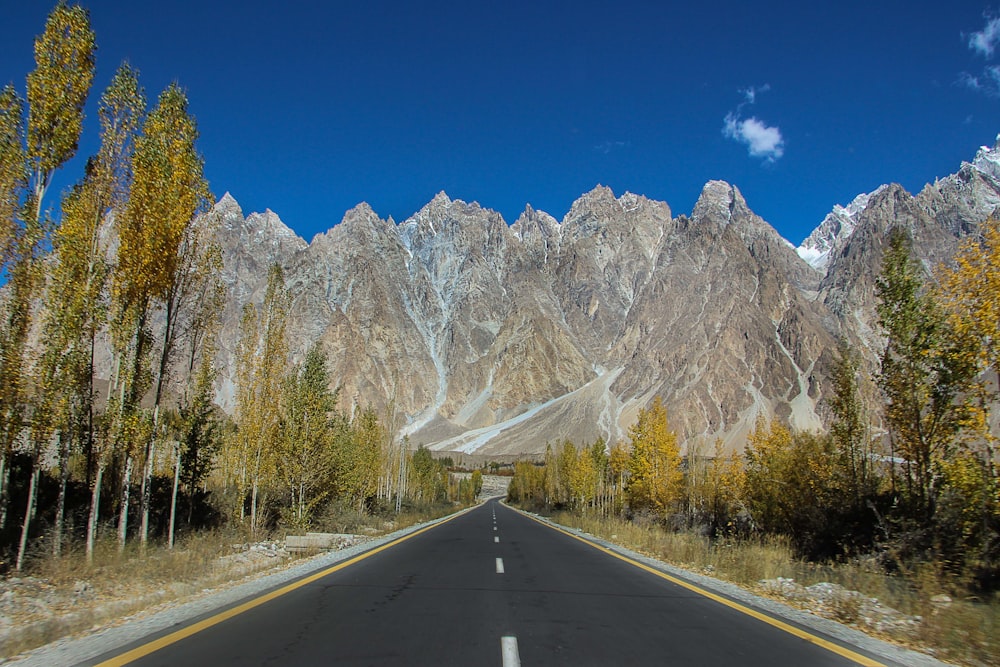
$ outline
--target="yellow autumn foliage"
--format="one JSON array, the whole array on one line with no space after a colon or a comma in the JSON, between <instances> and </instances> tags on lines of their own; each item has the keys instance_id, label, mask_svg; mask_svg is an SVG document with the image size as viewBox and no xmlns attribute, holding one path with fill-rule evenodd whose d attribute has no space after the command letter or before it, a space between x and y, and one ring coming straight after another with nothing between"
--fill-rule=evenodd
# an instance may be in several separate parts
<instances>
[{"instance_id":1,"label":"yellow autumn foliage","mask_svg":"<svg viewBox=\"0 0 1000 667\"><path fill-rule=\"evenodd\" d=\"M637 421L629 430L631 448L628 464L628 498L633 511L647 509L662 515L681 498L683 491L683 476L679 446L676 435L669 427L666 411L658 395L650 408L640 410Z\"/></svg>"}]
</instances>

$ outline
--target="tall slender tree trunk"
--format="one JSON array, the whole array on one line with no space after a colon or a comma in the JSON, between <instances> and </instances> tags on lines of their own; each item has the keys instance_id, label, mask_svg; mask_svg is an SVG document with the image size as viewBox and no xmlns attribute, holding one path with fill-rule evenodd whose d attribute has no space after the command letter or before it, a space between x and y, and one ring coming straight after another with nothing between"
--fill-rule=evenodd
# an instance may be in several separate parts
<instances>
[{"instance_id":1,"label":"tall slender tree trunk","mask_svg":"<svg viewBox=\"0 0 1000 667\"><path fill-rule=\"evenodd\" d=\"M91 484L95 466L94 457L94 384L96 332L91 328L90 337L90 346L88 362L88 381L85 396L85 409L87 424L84 446L85 451L86 465L85 475L87 484Z\"/></svg>"},{"instance_id":2,"label":"tall slender tree trunk","mask_svg":"<svg viewBox=\"0 0 1000 667\"><path fill-rule=\"evenodd\" d=\"M146 465L144 469L142 485L142 494L140 506L141 515L140 542L144 548L148 538L148 532L150 501L154 454L159 428L159 416L163 385L173 345L174 331L174 322L176 315L175 293L172 287L171 292L166 301L166 320L160 357L157 368L154 397L153 420L150 438L146 447Z\"/></svg>"},{"instance_id":3,"label":"tall slender tree trunk","mask_svg":"<svg viewBox=\"0 0 1000 667\"><path fill-rule=\"evenodd\" d=\"M132 368L128 379L120 382L121 399L119 407L118 424L118 436L115 441L120 445L122 436L124 432L124 419L126 414L130 414L133 409L137 409L141 400L136 384L140 375L145 346L146 342L144 332L148 309L148 300L136 309L139 314L133 334L134 345L133 352L134 356L131 360ZM129 451L126 455L126 464L122 482L121 495L121 501L118 530L119 552L124 551L127 537L130 488L132 471L134 463L132 455Z\"/></svg>"},{"instance_id":4,"label":"tall slender tree trunk","mask_svg":"<svg viewBox=\"0 0 1000 667\"><path fill-rule=\"evenodd\" d=\"M38 456L37 453L33 458L26 510L24 518L15 568L18 572L22 570L31 522L34 518L39 474Z\"/></svg>"},{"instance_id":5,"label":"tall slender tree trunk","mask_svg":"<svg viewBox=\"0 0 1000 667\"><path fill-rule=\"evenodd\" d=\"M175 447L176 455L174 475L170 510L168 542L168 548L172 549L174 545L175 523L177 500L180 476L181 464L181 449L179 445Z\"/></svg>"},{"instance_id":6,"label":"tall slender tree trunk","mask_svg":"<svg viewBox=\"0 0 1000 667\"><path fill-rule=\"evenodd\" d=\"M127 529L131 475L132 471L133 461L131 454L126 456L126 464L122 482L121 497L121 506L119 515L118 530L118 534L119 552L124 551L127 535Z\"/></svg>"},{"instance_id":7,"label":"tall slender tree trunk","mask_svg":"<svg viewBox=\"0 0 1000 667\"><path fill-rule=\"evenodd\" d=\"M53 554L57 558L61 556L65 511L67 486L69 475L69 442L64 433L60 433L59 440L59 457L60 483L58 495L54 529Z\"/></svg>"},{"instance_id":8,"label":"tall slender tree trunk","mask_svg":"<svg viewBox=\"0 0 1000 667\"><path fill-rule=\"evenodd\" d=\"M97 463L93 484L90 510L88 520L86 543L86 559L88 564L92 564L93 560L94 545L96 540L99 517L99 512L101 489L103 479L104 467L103 459Z\"/></svg>"},{"instance_id":9,"label":"tall slender tree trunk","mask_svg":"<svg viewBox=\"0 0 1000 667\"><path fill-rule=\"evenodd\" d=\"M257 530L257 509L258 487L258 479L255 477L252 484L251 503L251 516L250 520L251 526L251 534L256 538Z\"/></svg>"},{"instance_id":10,"label":"tall slender tree trunk","mask_svg":"<svg viewBox=\"0 0 1000 667\"><path fill-rule=\"evenodd\" d=\"M8 452L5 451L0 454L0 531L6 527L7 513L9 498L10 456Z\"/></svg>"},{"instance_id":11,"label":"tall slender tree trunk","mask_svg":"<svg viewBox=\"0 0 1000 667\"><path fill-rule=\"evenodd\" d=\"M154 409L153 431L154 433L147 445L146 459L144 467L141 489L141 499L140 504L141 508L140 521L140 543L143 549L146 547L148 539L149 511L151 494L153 463L154 463L156 438L155 433L157 420L155 415L156 409Z\"/></svg>"}]
</instances>

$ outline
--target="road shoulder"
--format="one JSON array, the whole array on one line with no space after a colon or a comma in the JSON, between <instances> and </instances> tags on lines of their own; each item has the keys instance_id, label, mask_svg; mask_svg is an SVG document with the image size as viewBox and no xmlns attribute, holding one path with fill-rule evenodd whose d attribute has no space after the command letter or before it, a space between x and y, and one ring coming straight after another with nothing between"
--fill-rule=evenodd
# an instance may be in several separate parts
<instances>
[{"instance_id":1,"label":"road shoulder","mask_svg":"<svg viewBox=\"0 0 1000 667\"><path fill-rule=\"evenodd\" d=\"M513 507L503 502L506 507L585 541L663 573L762 613L831 638L889 662L912 667L948 667L949 663L945 663L931 656L875 638L856 629L796 608L779 601L757 595L737 585L677 567L603 539L581 530L561 525L545 517Z\"/></svg>"}]
</instances>

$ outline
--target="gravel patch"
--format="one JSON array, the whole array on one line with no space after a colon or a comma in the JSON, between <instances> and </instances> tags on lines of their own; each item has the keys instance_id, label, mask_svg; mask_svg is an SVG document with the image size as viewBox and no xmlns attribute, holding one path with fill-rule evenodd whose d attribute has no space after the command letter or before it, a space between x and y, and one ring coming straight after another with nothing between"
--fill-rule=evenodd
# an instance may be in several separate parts
<instances>
[{"instance_id":1,"label":"gravel patch","mask_svg":"<svg viewBox=\"0 0 1000 667\"><path fill-rule=\"evenodd\" d=\"M59 667L92 663L98 656L124 647L151 635L231 606L360 554L426 527L436 524L455 515L445 517L413 525L383 536L368 539L362 543L301 560L287 569L227 588L206 590L185 601L169 603L121 618L101 628L71 637L67 637L17 656L0 660L0 664L16 667Z\"/></svg>"}]
</instances>

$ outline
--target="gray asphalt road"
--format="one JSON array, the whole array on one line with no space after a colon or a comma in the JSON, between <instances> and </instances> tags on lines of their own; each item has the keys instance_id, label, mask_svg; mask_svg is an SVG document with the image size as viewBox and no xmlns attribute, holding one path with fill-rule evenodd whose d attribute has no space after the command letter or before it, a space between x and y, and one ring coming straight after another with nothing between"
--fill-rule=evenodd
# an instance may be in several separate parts
<instances>
[{"instance_id":1,"label":"gray asphalt road","mask_svg":"<svg viewBox=\"0 0 1000 667\"><path fill-rule=\"evenodd\" d=\"M181 665L186 667L240 665L516 665L654 665L850 665L865 657L856 650L801 628L781 629L732 603L713 599L607 553L492 501L474 510L290 590L222 620L213 615L196 621L193 629L176 628L85 664ZM176 630L190 635L177 639Z\"/></svg>"}]
</instances>

